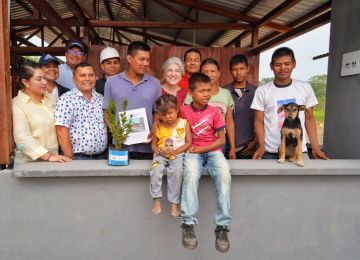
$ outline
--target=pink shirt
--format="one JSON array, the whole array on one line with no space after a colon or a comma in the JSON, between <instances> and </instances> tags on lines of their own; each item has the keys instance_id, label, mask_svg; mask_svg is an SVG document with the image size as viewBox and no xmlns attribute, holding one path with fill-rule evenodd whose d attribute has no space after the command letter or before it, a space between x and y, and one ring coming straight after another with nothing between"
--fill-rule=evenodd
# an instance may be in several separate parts
<instances>
[{"instance_id":1,"label":"pink shirt","mask_svg":"<svg viewBox=\"0 0 360 260\"><path fill-rule=\"evenodd\" d=\"M213 143L217 138L216 132L221 130L225 128L225 122L221 113L218 108L207 105L201 110L197 110L191 105L186 105L180 108L182 118L187 119L191 129L192 137L192 144L194 147L198 146L202 147L207 146ZM212 151L222 151L220 146Z\"/></svg>"}]
</instances>

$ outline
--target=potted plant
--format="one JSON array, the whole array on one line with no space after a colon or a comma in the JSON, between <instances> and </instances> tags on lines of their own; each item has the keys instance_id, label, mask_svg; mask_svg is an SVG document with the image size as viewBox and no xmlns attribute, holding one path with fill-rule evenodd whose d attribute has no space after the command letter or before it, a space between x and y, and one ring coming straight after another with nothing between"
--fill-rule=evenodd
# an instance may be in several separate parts
<instances>
[{"instance_id":1,"label":"potted plant","mask_svg":"<svg viewBox=\"0 0 360 260\"><path fill-rule=\"evenodd\" d=\"M129 134L133 131L132 126L131 115L129 118L125 112L128 105L128 101L126 98L122 103L122 107L124 112L118 113L118 108L116 103L111 99L109 99L109 103L108 108L106 111L108 117L108 121L110 125L110 131L111 131L114 143L113 145L109 146L108 153L108 165L128 165L129 161L129 155L128 150L122 148L127 139Z\"/></svg>"}]
</instances>

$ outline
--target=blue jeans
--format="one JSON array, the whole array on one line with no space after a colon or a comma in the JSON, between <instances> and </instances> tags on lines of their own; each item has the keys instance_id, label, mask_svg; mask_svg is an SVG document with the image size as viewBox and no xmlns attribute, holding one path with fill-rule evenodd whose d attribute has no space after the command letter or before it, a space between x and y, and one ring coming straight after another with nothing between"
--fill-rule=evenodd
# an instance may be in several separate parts
<instances>
[{"instance_id":1,"label":"blue jeans","mask_svg":"<svg viewBox=\"0 0 360 260\"><path fill-rule=\"evenodd\" d=\"M231 221L231 216L229 215L230 203L230 194L231 178L229 166L222 152L220 151L214 151L201 154L191 153L186 152L184 160L184 168L181 201L181 208L182 212L181 217L182 223L190 225L194 225L198 223L198 221L194 216L198 210L198 190L200 178L206 167L207 171L214 181L215 185L217 212L215 216L215 225L229 226Z\"/></svg>"}]
</instances>

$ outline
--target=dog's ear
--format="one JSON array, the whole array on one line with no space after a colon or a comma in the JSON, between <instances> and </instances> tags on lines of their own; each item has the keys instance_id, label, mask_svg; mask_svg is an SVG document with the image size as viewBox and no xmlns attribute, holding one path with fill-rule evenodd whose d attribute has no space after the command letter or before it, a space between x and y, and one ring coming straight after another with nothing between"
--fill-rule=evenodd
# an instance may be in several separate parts
<instances>
[{"instance_id":1,"label":"dog's ear","mask_svg":"<svg viewBox=\"0 0 360 260\"><path fill-rule=\"evenodd\" d=\"M303 105L299 105L298 108L299 111L305 111L306 109L307 108Z\"/></svg>"},{"instance_id":2,"label":"dog's ear","mask_svg":"<svg viewBox=\"0 0 360 260\"><path fill-rule=\"evenodd\" d=\"M277 112L278 114L284 111L285 107L285 105L281 105L283 106L278 107Z\"/></svg>"}]
</instances>

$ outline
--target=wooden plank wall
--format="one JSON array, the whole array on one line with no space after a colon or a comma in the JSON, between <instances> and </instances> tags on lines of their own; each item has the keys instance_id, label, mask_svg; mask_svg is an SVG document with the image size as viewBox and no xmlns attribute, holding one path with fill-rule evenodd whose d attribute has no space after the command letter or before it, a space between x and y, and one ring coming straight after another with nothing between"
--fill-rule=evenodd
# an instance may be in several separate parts
<instances>
[{"instance_id":1,"label":"wooden plank wall","mask_svg":"<svg viewBox=\"0 0 360 260\"><path fill-rule=\"evenodd\" d=\"M229 61L232 56L236 54L244 54L249 60L250 70L249 77L249 81L257 85L258 81L259 67L259 55L253 55L249 50L238 48L226 47L222 48L210 47L198 48L202 54L202 59L209 58L214 58L219 62L221 70L221 75L220 82L222 86L232 81L232 78L229 69ZM176 56L183 60L183 54L191 47L169 46L156 46L152 48L150 70L148 73L153 75L159 79L162 79L162 73L161 68L166 59L172 56ZM88 62L94 66L98 77L101 77L102 74L99 62L100 51L106 46L93 45L89 47ZM121 58L121 65L124 70L127 66L126 57L127 46L115 46L119 51Z\"/></svg>"},{"instance_id":2,"label":"wooden plank wall","mask_svg":"<svg viewBox=\"0 0 360 260\"><path fill-rule=\"evenodd\" d=\"M8 0L0 0L0 68L0 164L4 165L10 163L10 154L13 150L12 123L12 115L11 102L12 94L10 74L10 47L9 40L8 7Z\"/></svg>"}]
</instances>

